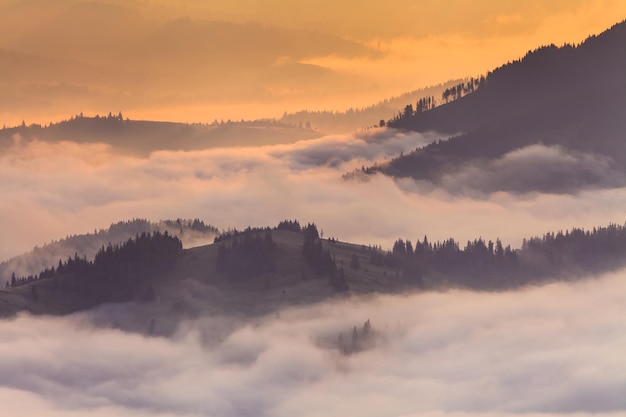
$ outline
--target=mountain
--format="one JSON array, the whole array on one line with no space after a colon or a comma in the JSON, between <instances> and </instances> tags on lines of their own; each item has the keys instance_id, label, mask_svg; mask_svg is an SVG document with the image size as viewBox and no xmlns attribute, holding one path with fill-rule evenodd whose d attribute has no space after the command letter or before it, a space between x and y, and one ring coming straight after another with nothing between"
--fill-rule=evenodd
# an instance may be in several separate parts
<instances>
[{"instance_id":1,"label":"mountain","mask_svg":"<svg viewBox=\"0 0 626 417\"><path fill-rule=\"evenodd\" d=\"M71 141L79 143L103 143L111 145L112 152L144 157L157 150L199 150L217 147L260 146L274 144L291 143L301 140L321 137L322 133L310 128L299 127L271 120L263 121L220 122L216 121L211 124L193 124L151 121L138 121L125 119L121 113L115 115L88 117L80 115L64 121L46 126L36 125L11 127L0 130L0 151L12 145L17 134L23 141L38 140L50 142L63 141Z\"/></svg>"},{"instance_id":2,"label":"mountain","mask_svg":"<svg viewBox=\"0 0 626 417\"><path fill-rule=\"evenodd\" d=\"M373 125L378 125L380 120L387 120L397 115L408 102L417 102L425 97L439 97L445 90L466 81L458 79L408 92L401 95L383 100L373 105L358 109L352 108L342 112L324 111L314 111L304 110L292 113L286 113L280 118L281 122L293 125L310 125L322 131L329 133L345 133L356 129L369 127Z\"/></svg>"},{"instance_id":3,"label":"mountain","mask_svg":"<svg viewBox=\"0 0 626 417\"><path fill-rule=\"evenodd\" d=\"M379 172L396 177L410 177L446 186L455 181L462 183L477 170L485 172L469 182L489 182L476 186L487 191L523 191L569 192L588 186L613 186L625 183L626 161L626 147L624 143L626 100L626 55L622 52L626 40L626 22L621 22L599 35L590 37L580 45L546 46L531 52L521 59L498 68L487 75L473 92L427 111L415 112L411 109L388 123L391 127L422 132L435 131L451 137L397 158L385 164L364 170L367 174ZM508 181L484 181L486 176L501 176ZM532 172L524 172L520 158L532 168ZM517 164L521 166L512 171L506 167ZM540 171L544 172L545 178L536 178Z\"/></svg>"},{"instance_id":4,"label":"mountain","mask_svg":"<svg viewBox=\"0 0 626 417\"><path fill-rule=\"evenodd\" d=\"M505 245L499 240L487 242L479 238L468 242L463 248L453 238L438 242L429 242L427 237L414 242L398 239L390 252L375 246L356 245L331 238L322 239L313 223L303 227L296 221L284 221L274 228L248 228L243 231L231 231L215 237L214 243L183 250L181 239L166 232L143 232L124 242L100 248L91 261L76 255L30 279L17 276L0 292L0 316L8 316L24 310L34 313L65 314L111 302L141 301L178 315L193 315L195 309L251 315L271 313L281 306L319 302L331 297L377 293L394 293L459 287L482 291L507 290L559 280L571 280L623 267L626 259L626 226L612 225L591 230L575 229L528 238L518 250Z\"/></svg>"}]
</instances>

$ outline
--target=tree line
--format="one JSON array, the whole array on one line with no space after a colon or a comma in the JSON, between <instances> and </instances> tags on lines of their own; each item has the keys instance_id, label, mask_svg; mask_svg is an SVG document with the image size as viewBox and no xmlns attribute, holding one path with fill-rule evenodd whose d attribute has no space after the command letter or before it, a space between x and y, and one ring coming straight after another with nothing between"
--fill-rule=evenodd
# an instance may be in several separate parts
<instances>
[{"instance_id":1,"label":"tree line","mask_svg":"<svg viewBox=\"0 0 626 417\"><path fill-rule=\"evenodd\" d=\"M611 224L606 227L597 227L590 230L575 228L567 231L551 232L539 237L524 239L521 249L512 249L510 245L504 246L499 239L486 241L481 238L470 241L462 248L460 244L452 238L431 243L426 236L414 244L409 240L397 239L394 244L392 250L384 251L377 247L369 247L370 262L374 265L385 266L400 270L407 280L418 286L461 286L476 289L505 289L549 279L574 279L583 275L624 267L626 251L626 226Z\"/></svg>"},{"instance_id":2,"label":"tree line","mask_svg":"<svg viewBox=\"0 0 626 417\"><path fill-rule=\"evenodd\" d=\"M164 276L174 266L182 252L182 243L177 237L158 232L149 233L145 232L121 244L102 246L95 256L94 261L89 261L84 257L80 257L76 254L64 261L60 259L56 267L48 268L37 275L17 278L14 273L8 286L14 287L48 278L52 279L53 286L62 289L72 290L96 298L99 302L112 301L126 301L135 299L150 298L154 295L153 284Z\"/></svg>"},{"instance_id":3,"label":"tree line","mask_svg":"<svg viewBox=\"0 0 626 417\"><path fill-rule=\"evenodd\" d=\"M485 83L486 79L484 76L477 78L472 77L466 82L461 82L445 89L442 93L439 101L433 96L428 96L418 99L415 106L411 103L407 104L402 111L398 112L394 117L386 121L382 118L379 123L380 127L388 126L396 128L399 123L416 115L433 109L439 105L446 104L461 98L476 91Z\"/></svg>"}]
</instances>

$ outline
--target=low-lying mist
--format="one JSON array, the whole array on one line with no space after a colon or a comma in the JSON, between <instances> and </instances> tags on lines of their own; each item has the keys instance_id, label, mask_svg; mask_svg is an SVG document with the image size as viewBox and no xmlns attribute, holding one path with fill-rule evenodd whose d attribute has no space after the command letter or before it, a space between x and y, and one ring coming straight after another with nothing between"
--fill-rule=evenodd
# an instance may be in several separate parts
<instances>
[{"instance_id":1,"label":"low-lying mist","mask_svg":"<svg viewBox=\"0 0 626 417\"><path fill-rule=\"evenodd\" d=\"M69 416L348 416L491 417L617 417L626 411L626 308L626 270L571 284L561 283L512 292L486 293L455 291L339 299L323 304L285 309L264 317L246 318L205 313L183 319L163 306L128 304L103 306L95 310L64 317L37 317L26 315L0 322L0 402L6 415ZM131 327L144 320L144 333L128 332L110 327L113 316L120 327ZM168 335L162 336L161 323L176 321ZM364 336L364 322L371 321L368 336ZM154 317L152 325L141 317Z\"/></svg>"},{"instance_id":2,"label":"low-lying mist","mask_svg":"<svg viewBox=\"0 0 626 417\"><path fill-rule=\"evenodd\" d=\"M37 245L72 234L91 232L121 220L144 218L154 221L170 218L200 218L220 228L275 225L281 220L297 218L302 222L316 222L327 235L346 241L390 247L397 238L416 240L428 235L430 240L453 237L460 242L480 237L520 246L522 238L554 230L624 223L623 207L626 202L626 188L587 188L563 194L520 193L497 191L506 179L519 179L520 164L512 165L503 160L483 168L477 167L460 171L457 177L449 176L440 187L408 179L395 180L381 175L372 176L366 181L342 179L343 174L412 150L439 138L437 134L402 133L391 129L374 129L275 146L233 148L183 152L159 151L145 158L121 157L102 144L51 143L14 139L13 144L0 154L0 191L4 197L0 200L0 260L19 254ZM568 155L537 147L535 153L546 154L542 161L560 160L565 170L581 166L594 168L597 161L582 157L571 162ZM510 155L509 159L528 158L527 152L522 155ZM540 176L535 172L525 174L540 182ZM599 176L608 169L603 166Z\"/></svg>"}]
</instances>

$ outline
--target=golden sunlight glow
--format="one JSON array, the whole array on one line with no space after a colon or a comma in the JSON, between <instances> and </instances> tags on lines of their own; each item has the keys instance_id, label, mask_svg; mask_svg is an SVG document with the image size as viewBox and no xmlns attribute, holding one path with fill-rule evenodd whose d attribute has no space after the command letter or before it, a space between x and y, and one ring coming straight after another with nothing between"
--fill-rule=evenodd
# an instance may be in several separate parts
<instances>
[{"instance_id":1,"label":"golden sunlight glow","mask_svg":"<svg viewBox=\"0 0 626 417\"><path fill-rule=\"evenodd\" d=\"M626 18L626 4L621 0L495 1L491 0L434 2L423 0L393 0L382 2L301 0L175 1L168 0L136 1L103 0L97 3L78 0L61 0L57 2L16 0L0 3L0 67L4 68L0 83L0 124L14 125L24 120L28 123L45 123L79 113L106 113L120 110L132 118L211 122L215 119L278 117L283 113L305 109L338 111L366 106L391 96L453 79L480 75L543 44L577 43Z\"/></svg>"}]
</instances>

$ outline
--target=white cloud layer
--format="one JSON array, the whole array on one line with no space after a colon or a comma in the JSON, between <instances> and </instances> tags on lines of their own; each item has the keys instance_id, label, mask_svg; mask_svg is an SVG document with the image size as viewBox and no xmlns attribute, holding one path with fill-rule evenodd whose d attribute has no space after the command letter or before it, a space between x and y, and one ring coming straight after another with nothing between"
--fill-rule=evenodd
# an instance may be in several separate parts
<instances>
[{"instance_id":1,"label":"white cloud layer","mask_svg":"<svg viewBox=\"0 0 626 417\"><path fill-rule=\"evenodd\" d=\"M499 181L516 177L525 165L511 160L533 158L527 155L510 155L486 168L462 171L455 185L474 192L459 193L453 188L448 192L406 179L397 181L378 175L367 181L345 181L340 177L346 172L415 148L440 137L436 135L403 134L390 130L371 130L363 132L266 147L217 149L189 152L156 152L144 159L117 156L110 148L97 144L27 142L18 140L0 153L0 232L0 260L31 249L35 245L76 233L86 233L125 219L201 218L219 228L274 225L285 218L316 222L326 233L342 240L390 247L396 238L415 240L427 234L431 240L452 237L462 241L479 237L520 245L522 238L552 230L624 223L626 188L594 189L559 195L551 194L494 192ZM564 172L570 169L600 170L602 175L610 171L603 161L584 156L572 159L571 155L549 148L544 158L548 165L561 160ZM497 168L497 175L488 170Z\"/></svg>"},{"instance_id":2,"label":"white cloud layer","mask_svg":"<svg viewBox=\"0 0 626 417\"><path fill-rule=\"evenodd\" d=\"M572 193L582 189L591 187L614 188L626 183L624 175L617 168L615 162L610 157L568 150L560 146L549 146L534 144L510 152L495 160L469 164L454 172L444 176L441 185L452 192L465 192L474 193L478 192L491 193L498 191L523 192L535 191L557 193Z\"/></svg>"},{"instance_id":3,"label":"white cloud layer","mask_svg":"<svg viewBox=\"0 0 626 417\"><path fill-rule=\"evenodd\" d=\"M3 414L15 416L291 416L309 416L526 417L618 417L626 413L626 309L626 271L574 284L562 283L504 293L476 293L460 291L338 300L324 304L284 310L277 314L248 320L207 315L181 322L171 337L150 337L92 324L101 321L105 311L117 313L118 320L135 320L142 307L112 306L63 318L20 316L13 320L0 322L0 398ZM349 335L354 327L370 319L376 336L372 348L352 355L341 355L335 347L339 332ZM170 317L166 309L156 321Z\"/></svg>"}]
</instances>

